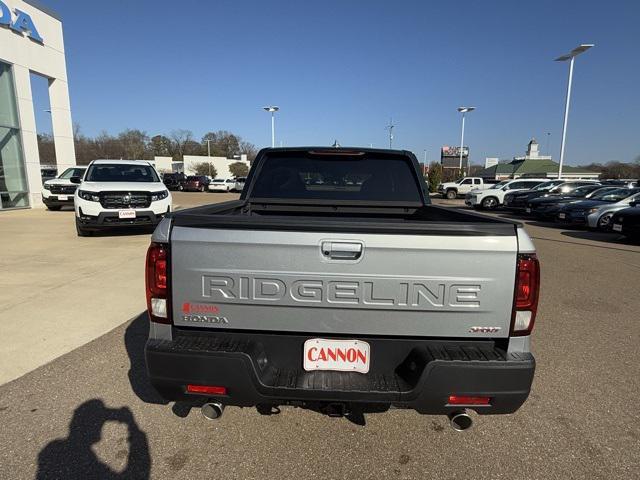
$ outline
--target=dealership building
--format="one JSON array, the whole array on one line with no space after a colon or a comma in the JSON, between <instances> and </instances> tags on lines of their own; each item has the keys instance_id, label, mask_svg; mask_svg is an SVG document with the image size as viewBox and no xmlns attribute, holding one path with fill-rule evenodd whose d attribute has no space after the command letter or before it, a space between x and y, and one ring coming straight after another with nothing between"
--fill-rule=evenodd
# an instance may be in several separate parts
<instances>
[{"instance_id":1,"label":"dealership building","mask_svg":"<svg viewBox=\"0 0 640 480\"><path fill-rule=\"evenodd\" d=\"M35 0L0 0L0 210L6 209L42 206L41 191L41 172L31 80L33 75L39 75L47 79L53 136L58 172L76 164L62 27L61 19L57 14Z\"/></svg>"}]
</instances>

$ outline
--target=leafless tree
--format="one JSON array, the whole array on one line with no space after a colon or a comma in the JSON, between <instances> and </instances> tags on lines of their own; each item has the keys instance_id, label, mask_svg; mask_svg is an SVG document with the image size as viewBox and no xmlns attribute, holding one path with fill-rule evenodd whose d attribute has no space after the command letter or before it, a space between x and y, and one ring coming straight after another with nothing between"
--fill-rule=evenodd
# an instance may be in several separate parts
<instances>
[{"instance_id":1,"label":"leafless tree","mask_svg":"<svg viewBox=\"0 0 640 480\"><path fill-rule=\"evenodd\" d=\"M189 130L181 129L171 131L170 135L175 147L173 156L175 160L183 160L185 143L193 141L193 132Z\"/></svg>"}]
</instances>

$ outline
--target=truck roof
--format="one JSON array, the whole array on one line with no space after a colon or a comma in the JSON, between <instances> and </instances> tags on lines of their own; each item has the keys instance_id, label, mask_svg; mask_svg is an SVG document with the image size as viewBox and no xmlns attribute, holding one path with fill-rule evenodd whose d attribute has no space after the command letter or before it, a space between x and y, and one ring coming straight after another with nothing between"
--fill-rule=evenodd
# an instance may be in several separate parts
<instances>
[{"instance_id":1,"label":"truck roof","mask_svg":"<svg viewBox=\"0 0 640 480\"><path fill-rule=\"evenodd\" d=\"M361 152L366 153L379 153L401 155L414 155L410 150L386 149L352 146L354 147L342 147L320 146L297 146L295 147L269 147L261 149L259 153L278 152L309 152L313 151L325 153L341 154Z\"/></svg>"}]
</instances>

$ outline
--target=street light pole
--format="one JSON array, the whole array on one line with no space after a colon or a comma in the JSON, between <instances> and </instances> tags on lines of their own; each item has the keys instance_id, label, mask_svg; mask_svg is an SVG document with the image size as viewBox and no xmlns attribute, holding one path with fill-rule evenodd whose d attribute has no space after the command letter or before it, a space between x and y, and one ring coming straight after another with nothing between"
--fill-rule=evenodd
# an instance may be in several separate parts
<instances>
[{"instance_id":1,"label":"street light pole","mask_svg":"<svg viewBox=\"0 0 640 480\"><path fill-rule=\"evenodd\" d=\"M581 44L569 53L555 59L555 61L565 61L570 60L569 72L565 107L561 142L561 146L558 175L558 179L561 179L564 161L564 157L566 141L566 137L571 94L573 73L575 57L594 46L593 44Z\"/></svg>"},{"instance_id":2,"label":"street light pole","mask_svg":"<svg viewBox=\"0 0 640 480\"><path fill-rule=\"evenodd\" d=\"M465 120L465 113L475 110L475 107L466 107L462 106L457 108L458 112L462 113L462 121L461 142L459 154L459 169L462 170L463 168L463 158L464 142Z\"/></svg>"},{"instance_id":3,"label":"street light pole","mask_svg":"<svg viewBox=\"0 0 640 480\"><path fill-rule=\"evenodd\" d=\"M275 112L279 111L279 106L267 106L262 108L264 109L264 110L271 113L271 147L274 148L275 146Z\"/></svg>"}]
</instances>

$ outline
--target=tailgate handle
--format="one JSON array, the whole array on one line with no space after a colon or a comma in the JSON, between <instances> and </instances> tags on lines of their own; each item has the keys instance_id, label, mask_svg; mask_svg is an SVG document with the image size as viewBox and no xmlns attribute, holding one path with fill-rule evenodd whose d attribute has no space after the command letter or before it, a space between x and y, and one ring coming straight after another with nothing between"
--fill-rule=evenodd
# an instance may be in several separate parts
<instances>
[{"instance_id":1,"label":"tailgate handle","mask_svg":"<svg viewBox=\"0 0 640 480\"><path fill-rule=\"evenodd\" d=\"M322 242L321 246L322 254L326 257L333 259L346 260L355 260L361 257L363 249L362 243L350 242L335 242L328 241Z\"/></svg>"}]
</instances>

